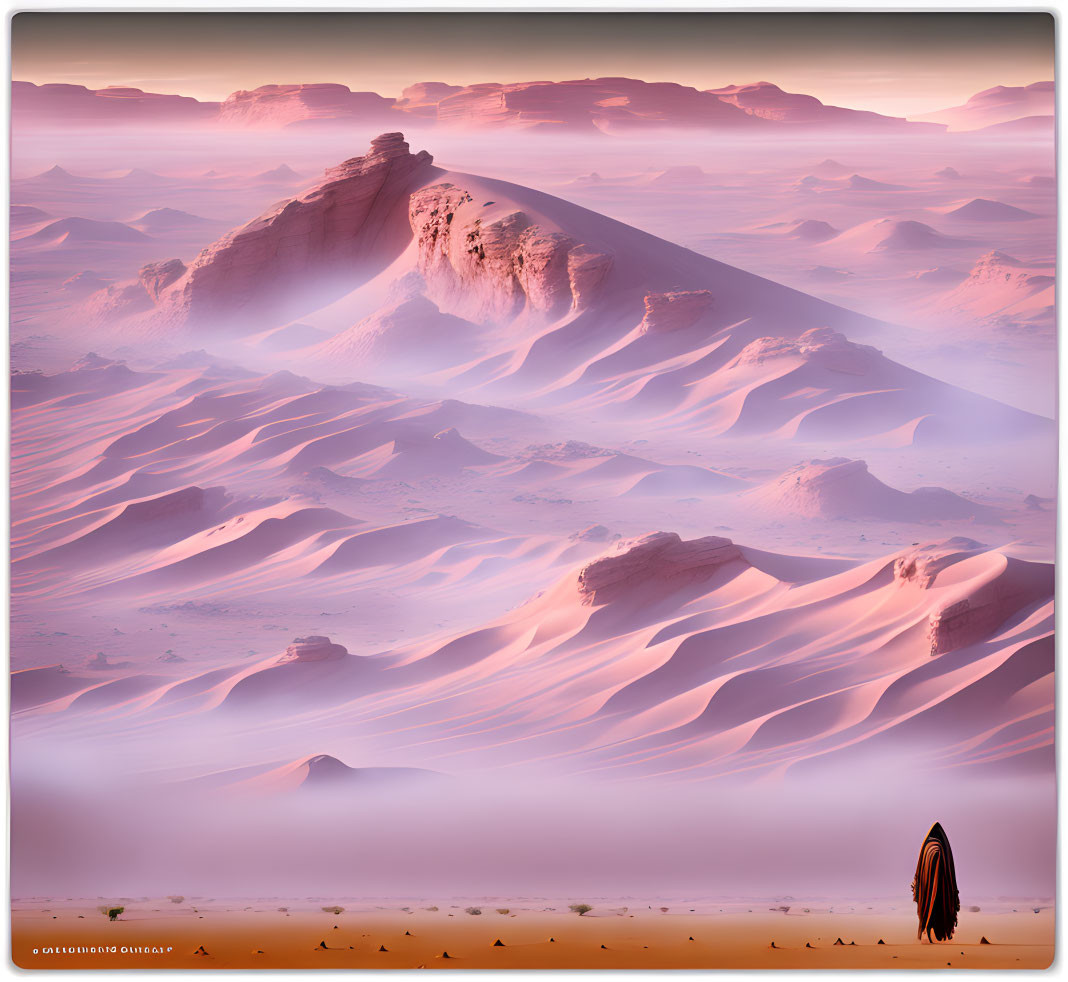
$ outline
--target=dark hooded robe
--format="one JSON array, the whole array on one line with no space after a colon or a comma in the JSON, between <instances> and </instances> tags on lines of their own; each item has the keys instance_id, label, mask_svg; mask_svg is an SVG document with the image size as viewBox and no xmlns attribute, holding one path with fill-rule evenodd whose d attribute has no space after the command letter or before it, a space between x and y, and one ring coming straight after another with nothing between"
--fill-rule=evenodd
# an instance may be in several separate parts
<instances>
[{"instance_id":1,"label":"dark hooded robe","mask_svg":"<svg viewBox=\"0 0 1068 982\"><path fill-rule=\"evenodd\" d=\"M912 886L919 922L917 937L921 939L925 932L929 941L933 939L940 941L951 939L955 929L960 905L952 853L948 839L940 823L936 822L929 831L922 845Z\"/></svg>"}]
</instances>

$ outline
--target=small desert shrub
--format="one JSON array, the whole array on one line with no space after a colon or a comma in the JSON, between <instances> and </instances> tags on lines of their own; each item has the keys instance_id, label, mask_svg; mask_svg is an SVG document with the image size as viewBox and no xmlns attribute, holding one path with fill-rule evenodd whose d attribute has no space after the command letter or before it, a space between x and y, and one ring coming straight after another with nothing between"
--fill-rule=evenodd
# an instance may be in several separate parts
<instances>
[{"instance_id":1,"label":"small desert shrub","mask_svg":"<svg viewBox=\"0 0 1068 982\"><path fill-rule=\"evenodd\" d=\"M436 906L431 906L424 909L428 910L426 911L437 912L440 908Z\"/></svg>"},{"instance_id":2,"label":"small desert shrub","mask_svg":"<svg viewBox=\"0 0 1068 982\"><path fill-rule=\"evenodd\" d=\"M344 910L344 908L337 906L325 906L321 908L324 912L333 913L331 914L340 915Z\"/></svg>"},{"instance_id":3,"label":"small desert shrub","mask_svg":"<svg viewBox=\"0 0 1068 982\"><path fill-rule=\"evenodd\" d=\"M177 904L183 903L186 897L182 896L173 895L168 897L168 898L172 903Z\"/></svg>"},{"instance_id":4,"label":"small desert shrub","mask_svg":"<svg viewBox=\"0 0 1068 982\"><path fill-rule=\"evenodd\" d=\"M100 908L101 913L105 914L111 921L115 921L119 915L123 913L125 909L123 906L110 906L106 905Z\"/></svg>"},{"instance_id":5,"label":"small desert shrub","mask_svg":"<svg viewBox=\"0 0 1068 982\"><path fill-rule=\"evenodd\" d=\"M569 909L581 916L593 909L591 905L581 903L583 904L573 904L569 905Z\"/></svg>"},{"instance_id":6,"label":"small desert shrub","mask_svg":"<svg viewBox=\"0 0 1068 982\"><path fill-rule=\"evenodd\" d=\"M506 908L499 908L495 910L497 913L502 915L506 915L510 913L510 909Z\"/></svg>"},{"instance_id":7,"label":"small desert shrub","mask_svg":"<svg viewBox=\"0 0 1068 982\"><path fill-rule=\"evenodd\" d=\"M465 908L465 912L471 915L481 915L482 912L480 908L476 907L469 907Z\"/></svg>"}]
</instances>

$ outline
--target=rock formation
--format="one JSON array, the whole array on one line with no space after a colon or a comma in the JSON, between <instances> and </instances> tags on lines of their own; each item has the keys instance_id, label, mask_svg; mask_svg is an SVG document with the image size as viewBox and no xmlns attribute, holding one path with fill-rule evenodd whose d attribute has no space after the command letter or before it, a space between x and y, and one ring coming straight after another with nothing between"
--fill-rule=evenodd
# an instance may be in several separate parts
<instances>
[{"instance_id":1,"label":"rock formation","mask_svg":"<svg viewBox=\"0 0 1068 982\"><path fill-rule=\"evenodd\" d=\"M931 614L928 623L928 635L930 642L930 655L937 656L978 642L988 637L1011 617L1028 605L1042 599L1052 588L1052 579L1046 567L1011 560L1005 573L980 586L967 596Z\"/></svg>"},{"instance_id":2,"label":"rock formation","mask_svg":"<svg viewBox=\"0 0 1068 982\"><path fill-rule=\"evenodd\" d=\"M904 583L913 583L924 589L930 588L939 573L969 555L978 553L986 548L982 543L963 537L954 537L943 541L925 544L912 548L901 555L894 561L894 577Z\"/></svg>"},{"instance_id":3,"label":"rock formation","mask_svg":"<svg viewBox=\"0 0 1068 982\"><path fill-rule=\"evenodd\" d=\"M540 227L521 211L510 211L500 215L475 202L470 192L447 183L421 188L410 196L409 221L418 245L418 269L426 282L428 295L443 309L477 323L507 323L524 312L550 320L590 302L611 266L612 258L589 249L561 231Z\"/></svg>"},{"instance_id":4,"label":"rock formation","mask_svg":"<svg viewBox=\"0 0 1068 982\"><path fill-rule=\"evenodd\" d=\"M834 127L894 129L906 128L913 130L918 128L917 124L911 124L903 118L884 116L870 111L861 111L826 105L813 96L787 92L767 80L741 85L734 85L705 91L724 102L737 106L750 115L782 123L811 124ZM935 131L934 125L927 125L928 130Z\"/></svg>"},{"instance_id":5,"label":"rock formation","mask_svg":"<svg viewBox=\"0 0 1068 982\"><path fill-rule=\"evenodd\" d=\"M645 311L641 327L641 334L657 334L686 329L694 325L712 309L714 302L712 292L705 290L647 294L644 299Z\"/></svg>"},{"instance_id":6,"label":"rock formation","mask_svg":"<svg viewBox=\"0 0 1068 982\"><path fill-rule=\"evenodd\" d=\"M307 309L309 295L316 297L315 307L345 294L390 261L402 249L410 234L402 219L410 186L429 171L433 159L425 151L412 155L401 133L388 133L372 140L370 152L327 170L321 182L296 197L277 204L256 219L231 232L201 252L185 274L162 292L159 304L167 314L183 322L208 323L217 328L241 324L264 328L287 322Z\"/></svg>"},{"instance_id":7,"label":"rock formation","mask_svg":"<svg viewBox=\"0 0 1068 982\"><path fill-rule=\"evenodd\" d=\"M369 125L381 124L398 115L393 109L395 100L383 97L373 92L353 92L345 85L333 83L266 84L253 90L240 90L231 94L219 107L217 119L219 124L277 128L356 120Z\"/></svg>"},{"instance_id":8,"label":"rock formation","mask_svg":"<svg viewBox=\"0 0 1068 982\"><path fill-rule=\"evenodd\" d=\"M285 655L279 661L284 662L299 662L303 663L341 660L349 654L344 646L332 642L328 636L309 636L301 638L297 638L287 647Z\"/></svg>"},{"instance_id":9,"label":"rock formation","mask_svg":"<svg viewBox=\"0 0 1068 982\"><path fill-rule=\"evenodd\" d=\"M797 338L760 338L747 345L737 357L736 365L758 365L773 359L789 357L799 357L826 369L851 375L865 375L872 369L876 360L881 358L881 352L874 347L849 341L845 336L828 328L814 328L804 332Z\"/></svg>"},{"instance_id":10,"label":"rock formation","mask_svg":"<svg viewBox=\"0 0 1068 982\"><path fill-rule=\"evenodd\" d=\"M153 302L158 302L162 291L187 272L187 267L178 259L171 259L145 265L139 270L139 278L147 293Z\"/></svg>"},{"instance_id":11,"label":"rock formation","mask_svg":"<svg viewBox=\"0 0 1068 982\"><path fill-rule=\"evenodd\" d=\"M682 540L678 533L656 532L635 539L620 541L615 548L615 552L592 561L581 569L578 575L578 591L583 604L595 606L610 602L651 581L669 581L676 587L707 578L719 567L728 562L742 559L741 550L727 538L708 536L692 540Z\"/></svg>"}]
</instances>

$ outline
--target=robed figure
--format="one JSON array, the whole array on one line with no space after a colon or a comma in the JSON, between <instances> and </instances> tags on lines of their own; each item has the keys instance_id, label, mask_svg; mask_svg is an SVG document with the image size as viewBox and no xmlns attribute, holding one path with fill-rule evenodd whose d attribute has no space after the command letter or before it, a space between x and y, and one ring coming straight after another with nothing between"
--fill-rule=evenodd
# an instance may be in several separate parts
<instances>
[{"instance_id":1,"label":"robed figure","mask_svg":"<svg viewBox=\"0 0 1068 982\"><path fill-rule=\"evenodd\" d=\"M912 886L919 922L917 937L921 938L926 933L928 940L942 941L951 939L957 924L957 915L960 909L960 904L952 853L948 839L940 823L936 822L929 831L922 845Z\"/></svg>"}]
</instances>

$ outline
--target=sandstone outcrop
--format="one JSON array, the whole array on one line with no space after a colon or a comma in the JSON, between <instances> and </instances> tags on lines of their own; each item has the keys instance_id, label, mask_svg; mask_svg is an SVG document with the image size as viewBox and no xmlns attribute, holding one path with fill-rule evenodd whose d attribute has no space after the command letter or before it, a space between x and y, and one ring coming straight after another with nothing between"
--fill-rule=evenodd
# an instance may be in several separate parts
<instances>
[{"instance_id":1,"label":"sandstone outcrop","mask_svg":"<svg viewBox=\"0 0 1068 982\"><path fill-rule=\"evenodd\" d=\"M578 573L578 589L582 604L596 606L613 601L654 581L669 581L675 587L707 578L719 567L729 562L742 559L741 550L728 538L708 536L692 540L682 540L678 534L661 531L617 543L614 553L593 560Z\"/></svg>"},{"instance_id":2,"label":"sandstone outcrop","mask_svg":"<svg viewBox=\"0 0 1068 982\"><path fill-rule=\"evenodd\" d=\"M814 328L804 332L797 338L761 338L752 342L743 349L735 362L740 365L751 364L762 364L769 360L785 357L800 357L828 370L854 375L863 375L872 370L877 359L881 358L881 352L874 347L849 341L844 335L828 328Z\"/></svg>"},{"instance_id":3,"label":"sandstone outcrop","mask_svg":"<svg viewBox=\"0 0 1068 982\"><path fill-rule=\"evenodd\" d=\"M408 219L418 244L418 268L426 283L427 294L442 309L478 323L505 323L525 312L549 320L589 304L612 265L612 257L589 249L562 231L540 227L521 211L511 211L499 216L474 202L470 192L447 183L422 188L411 195Z\"/></svg>"},{"instance_id":4,"label":"sandstone outcrop","mask_svg":"<svg viewBox=\"0 0 1068 982\"><path fill-rule=\"evenodd\" d=\"M410 186L431 167L432 157L424 151L413 155L400 133L388 133L373 139L369 153L328 169L320 183L294 198L279 203L257 218L231 232L201 252L185 274L162 292L160 306L185 323L209 323L215 328L244 324L264 328L289 321L304 312L312 296L315 307L345 294L393 260L411 236L402 219Z\"/></svg>"},{"instance_id":5,"label":"sandstone outcrop","mask_svg":"<svg viewBox=\"0 0 1068 982\"><path fill-rule=\"evenodd\" d=\"M266 84L253 90L240 90L231 94L219 107L217 119L223 125L266 127L306 126L319 123L357 120L367 124L381 124L398 115L393 108L395 101L372 92L353 92L345 85L333 83Z\"/></svg>"},{"instance_id":6,"label":"sandstone outcrop","mask_svg":"<svg viewBox=\"0 0 1068 982\"><path fill-rule=\"evenodd\" d=\"M894 563L894 578L905 583L913 583L924 589L928 589L940 572L970 555L980 552L986 548L983 544L965 537L954 537L943 541L924 544L907 551L897 558Z\"/></svg>"},{"instance_id":7,"label":"sandstone outcrop","mask_svg":"<svg viewBox=\"0 0 1068 982\"><path fill-rule=\"evenodd\" d=\"M642 334L651 334L664 333L686 329L694 325L712 309L714 302L712 292L705 290L647 294L644 299L645 311L641 327Z\"/></svg>"},{"instance_id":8,"label":"sandstone outcrop","mask_svg":"<svg viewBox=\"0 0 1068 982\"><path fill-rule=\"evenodd\" d=\"M186 273L187 267L178 259L171 259L145 265L139 272L139 278L147 293L153 302L158 302L162 291Z\"/></svg>"},{"instance_id":9,"label":"sandstone outcrop","mask_svg":"<svg viewBox=\"0 0 1068 982\"><path fill-rule=\"evenodd\" d=\"M286 652L280 661L287 662L319 662L340 660L348 655L347 649L343 646L332 642L328 636L309 636L296 639L287 647Z\"/></svg>"}]
</instances>

